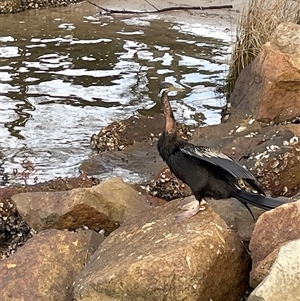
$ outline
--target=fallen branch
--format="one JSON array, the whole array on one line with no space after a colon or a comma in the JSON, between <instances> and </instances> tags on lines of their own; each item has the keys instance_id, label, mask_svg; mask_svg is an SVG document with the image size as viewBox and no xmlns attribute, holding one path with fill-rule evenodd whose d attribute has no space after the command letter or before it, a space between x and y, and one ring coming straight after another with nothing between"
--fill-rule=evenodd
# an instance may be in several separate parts
<instances>
[{"instance_id":1,"label":"fallen branch","mask_svg":"<svg viewBox=\"0 0 300 301\"><path fill-rule=\"evenodd\" d=\"M158 9L147 1L150 5L156 9L157 10L150 11L146 11L126 10L120 10L110 9L102 7L95 3L89 0L86 1L89 3L95 6L106 13L107 14L143 14L160 13L169 11L180 10L185 10L183 11L192 10L200 10L221 9L229 9L233 7L232 5L209 6L205 7L199 6L186 6L170 7L159 9Z\"/></svg>"}]
</instances>

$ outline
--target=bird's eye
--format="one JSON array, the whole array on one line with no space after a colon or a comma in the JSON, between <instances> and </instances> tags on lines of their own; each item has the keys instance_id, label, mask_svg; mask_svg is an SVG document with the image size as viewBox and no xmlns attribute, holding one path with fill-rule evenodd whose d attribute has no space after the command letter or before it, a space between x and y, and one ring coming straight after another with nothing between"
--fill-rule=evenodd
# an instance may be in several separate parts
<instances>
[{"instance_id":1,"label":"bird's eye","mask_svg":"<svg viewBox=\"0 0 300 301\"><path fill-rule=\"evenodd\" d=\"M159 94L160 98L162 96L164 92L169 92L169 89L168 88L164 88L160 90Z\"/></svg>"}]
</instances>

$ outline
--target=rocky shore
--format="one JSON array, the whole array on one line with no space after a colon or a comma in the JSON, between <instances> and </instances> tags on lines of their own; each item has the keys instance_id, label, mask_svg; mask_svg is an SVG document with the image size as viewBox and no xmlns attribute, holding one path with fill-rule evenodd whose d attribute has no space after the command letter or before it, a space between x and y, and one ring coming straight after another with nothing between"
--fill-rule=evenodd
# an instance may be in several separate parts
<instances>
[{"instance_id":1,"label":"rocky shore","mask_svg":"<svg viewBox=\"0 0 300 301\"><path fill-rule=\"evenodd\" d=\"M268 212L252 209L257 220L253 220L245 208L234 199L222 200L208 200L208 208L187 221L175 223L180 198L192 197L188 187L173 177L161 159L147 165L155 175L145 187L125 183L120 177L101 182L87 176L96 159L100 161L113 152L121 153L126 159L132 146L155 148L161 116L147 120L133 118L115 123L93 135L91 141L93 147L99 150L99 154L82 165L82 176L77 179L59 179L46 183L29 186L1 188L0 213L0 238L2 258L0 262L0 286L2 300L40 300L102 300L106 301L159 300L216 300L221 301L254 300L297 300L300 269L299 255L300 239L300 130L299 119L300 45L297 39L300 35L300 26L293 24L281 24L253 63L243 70L228 103L226 121L220 125L202 127L191 133L183 125L181 135L196 144L209 146L221 150L251 170L269 195L285 197L286 204ZM135 127L136 123L147 124L146 131L144 126ZM145 161L145 155L140 157L140 162Z\"/></svg>"},{"instance_id":2,"label":"rocky shore","mask_svg":"<svg viewBox=\"0 0 300 301\"><path fill-rule=\"evenodd\" d=\"M51 7L65 6L76 3L82 2L82 0L0 0L0 14L3 13L15 13L30 9L37 9Z\"/></svg>"}]
</instances>

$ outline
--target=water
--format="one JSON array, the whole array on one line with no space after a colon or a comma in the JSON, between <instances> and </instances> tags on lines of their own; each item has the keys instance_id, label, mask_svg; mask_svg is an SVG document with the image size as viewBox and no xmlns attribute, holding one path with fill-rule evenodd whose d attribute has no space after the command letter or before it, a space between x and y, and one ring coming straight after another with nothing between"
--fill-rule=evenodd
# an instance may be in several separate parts
<instances>
[{"instance_id":1,"label":"water","mask_svg":"<svg viewBox=\"0 0 300 301\"><path fill-rule=\"evenodd\" d=\"M229 39L223 32L209 29L197 24L172 23L160 19L156 16L129 16L97 17L94 7L82 5L37 11L30 11L18 14L0 16L1 27L0 40L0 72L1 134L0 155L4 161L3 166L10 179L10 183L23 182L22 178L29 177L26 183L41 182L61 176L75 176L79 174L78 166L91 152L89 142L91 135L113 121L127 118L141 109L150 114L151 110L158 98L158 82L163 81L177 82L185 86L186 90L173 105L176 111L175 116L178 120L190 124L197 124L200 111L205 114L207 124L215 124L220 122L220 111L225 102L214 93L215 88L224 78L228 69L224 60L229 50Z\"/></svg>"}]
</instances>

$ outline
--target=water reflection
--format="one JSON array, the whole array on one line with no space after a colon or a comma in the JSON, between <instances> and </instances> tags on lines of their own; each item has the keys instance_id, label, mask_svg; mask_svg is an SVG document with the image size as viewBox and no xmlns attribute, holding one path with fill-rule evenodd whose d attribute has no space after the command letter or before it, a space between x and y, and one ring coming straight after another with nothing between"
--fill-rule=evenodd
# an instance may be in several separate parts
<instances>
[{"instance_id":1,"label":"water reflection","mask_svg":"<svg viewBox=\"0 0 300 301\"><path fill-rule=\"evenodd\" d=\"M209 124L218 123L222 100L215 97L214 90L218 81L222 80L226 71L226 66L219 58L226 55L228 44L225 38L211 38L212 33L199 25L174 24L150 17L105 17L97 18L90 10L73 8L32 11L11 15L1 15L0 57L1 136L0 154L6 160L4 166L11 177L13 168L20 169L22 160L26 157L32 161L35 166L34 173L40 182L59 176L78 175L78 164L90 154L89 142L90 136L112 121L126 118L137 112L152 115L160 111L157 92L159 81L176 81L187 87L186 91L177 96L177 100L174 104L176 118L189 124L197 124L197 114L203 111ZM17 177L10 182L21 180Z\"/></svg>"}]
</instances>

